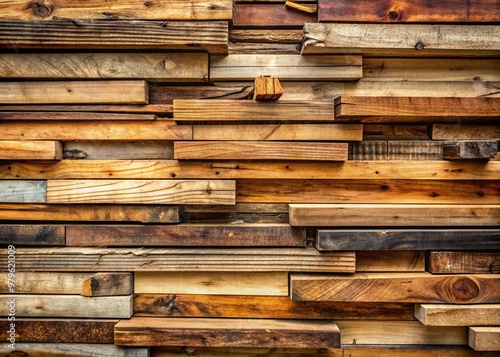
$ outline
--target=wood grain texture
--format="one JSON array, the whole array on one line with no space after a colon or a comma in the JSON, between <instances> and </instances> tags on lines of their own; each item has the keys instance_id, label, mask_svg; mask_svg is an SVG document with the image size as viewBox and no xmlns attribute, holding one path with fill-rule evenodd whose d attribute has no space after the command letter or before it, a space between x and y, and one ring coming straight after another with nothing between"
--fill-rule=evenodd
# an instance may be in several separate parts
<instances>
[{"instance_id":1,"label":"wood grain texture","mask_svg":"<svg viewBox=\"0 0 500 357\"><path fill-rule=\"evenodd\" d=\"M470 305L463 306L435 304L420 304L415 306L415 317L423 324L427 326L479 326L500 325L500 304Z\"/></svg>"},{"instance_id":2,"label":"wood grain texture","mask_svg":"<svg viewBox=\"0 0 500 357\"><path fill-rule=\"evenodd\" d=\"M48 245L52 246L65 245L65 226L61 225L34 225L28 224L24 225L20 224L0 224L0 244L5 245L14 244L15 246L30 245Z\"/></svg>"},{"instance_id":3,"label":"wood grain texture","mask_svg":"<svg viewBox=\"0 0 500 357\"><path fill-rule=\"evenodd\" d=\"M479 57L499 56L500 51L500 41L497 36L493 41L492 38L498 30L498 25L447 25L385 24L354 24L332 23L305 23L304 32L301 54L361 54L368 57L452 57L456 56Z\"/></svg>"},{"instance_id":4,"label":"wood grain texture","mask_svg":"<svg viewBox=\"0 0 500 357\"><path fill-rule=\"evenodd\" d=\"M396 302L469 304L488 303L497 303L500 295L500 291L497 289L500 277L490 274L464 275L442 275L438 276L422 272L412 273L374 273L366 274L358 273L349 276L335 275L325 275L291 274L291 295L293 300L302 301L374 302Z\"/></svg>"},{"instance_id":5,"label":"wood grain texture","mask_svg":"<svg viewBox=\"0 0 500 357\"><path fill-rule=\"evenodd\" d=\"M356 303L310 302L293 301L287 296L280 297L239 295L234 296L224 295L151 294L136 294L134 298L134 316L163 317L201 317L212 318L216 317L231 318L262 318L295 319L364 319L387 320L413 320L413 304Z\"/></svg>"},{"instance_id":6,"label":"wood grain texture","mask_svg":"<svg viewBox=\"0 0 500 357\"><path fill-rule=\"evenodd\" d=\"M404 229L365 230L353 229L318 229L314 246L320 251L341 250L372 250L376 251L383 250L473 250L500 250L500 230L496 229Z\"/></svg>"},{"instance_id":7,"label":"wood grain texture","mask_svg":"<svg viewBox=\"0 0 500 357\"><path fill-rule=\"evenodd\" d=\"M313 22L317 22L317 14L306 13L287 8L281 4L255 4L235 3L233 25L236 27L248 27L287 28L291 27L300 28L306 23Z\"/></svg>"},{"instance_id":8,"label":"wood grain texture","mask_svg":"<svg viewBox=\"0 0 500 357\"><path fill-rule=\"evenodd\" d=\"M77 19L73 20L59 19L52 19L48 21L40 21L4 20L0 21L0 48L57 49L66 49L66 48L95 50L100 49L139 50L163 50L206 51L212 54L228 54L228 21L128 21L118 20L110 21L106 18L103 20L93 20Z\"/></svg>"},{"instance_id":9,"label":"wood grain texture","mask_svg":"<svg viewBox=\"0 0 500 357\"><path fill-rule=\"evenodd\" d=\"M365 161L378 160L387 160L387 148L388 144L386 140L368 140L359 142L354 142L349 143L349 147L348 160L361 160Z\"/></svg>"},{"instance_id":10,"label":"wood grain texture","mask_svg":"<svg viewBox=\"0 0 500 357\"><path fill-rule=\"evenodd\" d=\"M363 127L363 138L365 141L380 140L429 140L428 127L427 125L416 125L382 124L365 124Z\"/></svg>"},{"instance_id":11,"label":"wood grain texture","mask_svg":"<svg viewBox=\"0 0 500 357\"><path fill-rule=\"evenodd\" d=\"M0 117L4 118L8 117L14 119L20 119L14 112L24 112L27 117L29 112L35 112L44 113L49 112L49 115L56 120L69 117L80 116L81 120L100 118L112 118L115 120L122 120L132 117L125 114L135 114L134 118L140 118L146 120L155 120L154 114L161 114L163 115L172 114L173 109L171 105L165 104L156 104L136 105L132 104L114 105L52 105L48 104L32 105L15 104L11 105L4 105L0 106ZM35 114L29 114L33 117L32 120L36 120L46 114ZM139 114L153 114L142 116ZM11 112L11 114L5 114L5 112ZM74 112L79 112L76 114L71 114Z\"/></svg>"},{"instance_id":12,"label":"wood grain texture","mask_svg":"<svg viewBox=\"0 0 500 357\"><path fill-rule=\"evenodd\" d=\"M0 89L0 104L148 104L148 91L147 82L140 80L121 80L119 81L75 81L53 82L2 82Z\"/></svg>"},{"instance_id":13,"label":"wood grain texture","mask_svg":"<svg viewBox=\"0 0 500 357\"><path fill-rule=\"evenodd\" d=\"M437 23L456 22L464 23L471 22L498 22L500 18L498 14L500 10L500 6L496 0L474 0L470 1L462 0L450 0L442 1L437 4L429 0L420 1L416 4L409 0L398 1L376 0L377 1L365 0L342 0L333 2L320 0L318 3L319 11L319 22L371 22L394 23L413 23L439 22Z\"/></svg>"},{"instance_id":14,"label":"wood grain texture","mask_svg":"<svg viewBox=\"0 0 500 357\"><path fill-rule=\"evenodd\" d=\"M235 43L273 43L300 44L302 36L302 30L288 29L281 29L266 28L262 29L229 29L229 41Z\"/></svg>"},{"instance_id":15,"label":"wood grain texture","mask_svg":"<svg viewBox=\"0 0 500 357\"><path fill-rule=\"evenodd\" d=\"M500 252L496 251L486 252L474 252L470 251L460 252L438 251L430 251L426 260L427 265L426 270L434 274L453 274L462 273L466 274L483 273L496 274L500 273ZM475 249L475 247L471 247L470 250ZM451 249L446 247L446 250Z\"/></svg>"},{"instance_id":16,"label":"wood grain texture","mask_svg":"<svg viewBox=\"0 0 500 357\"><path fill-rule=\"evenodd\" d=\"M238 54L242 54L246 55L250 54L254 55L258 55L262 54L267 55L271 54L274 55L300 55L300 46L293 44L282 44L252 43L242 43L244 42L232 43L230 41L228 48L229 53L234 55Z\"/></svg>"},{"instance_id":17,"label":"wood grain texture","mask_svg":"<svg viewBox=\"0 0 500 357\"><path fill-rule=\"evenodd\" d=\"M129 320L122 320L115 325L115 331L114 340L116 345L137 346L147 345L154 346L170 345L181 346L240 347L257 347L318 348L340 347L340 333L335 323L331 321L240 319L167 318L156 318L134 317Z\"/></svg>"},{"instance_id":18,"label":"wood grain texture","mask_svg":"<svg viewBox=\"0 0 500 357\"><path fill-rule=\"evenodd\" d=\"M321 143L309 142L305 143L293 142L239 141L176 141L174 144L174 159L180 159L215 160L295 160L318 161L346 161L348 158L348 147L347 143Z\"/></svg>"},{"instance_id":19,"label":"wood grain texture","mask_svg":"<svg viewBox=\"0 0 500 357\"><path fill-rule=\"evenodd\" d=\"M246 99L250 99L253 89L253 84L249 83L248 85L238 86L231 85L223 86L178 86L156 85L150 85L149 89L150 99L150 103L163 104L163 105L172 104L174 99L224 99L229 100ZM168 114L172 114L173 110L172 108Z\"/></svg>"},{"instance_id":20,"label":"wood grain texture","mask_svg":"<svg viewBox=\"0 0 500 357\"><path fill-rule=\"evenodd\" d=\"M133 295L133 277L131 273L97 273L83 281L81 292L81 296L93 297L108 296Z\"/></svg>"},{"instance_id":21,"label":"wood grain texture","mask_svg":"<svg viewBox=\"0 0 500 357\"><path fill-rule=\"evenodd\" d=\"M63 154L65 159L107 160L169 160L173 159L173 142L169 141L82 141L68 141L64 143Z\"/></svg>"},{"instance_id":22,"label":"wood grain texture","mask_svg":"<svg viewBox=\"0 0 500 357\"><path fill-rule=\"evenodd\" d=\"M66 229L66 246L214 246L259 246L306 247L306 232L304 228L296 228L286 224L228 224L224 225L218 224L182 224L180 225L139 225L135 226L123 225L69 225Z\"/></svg>"},{"instance_id":23,"label":"wood grain texture","mask_svg":"<svg viewBox=\"0 0 500 357\"><path fill-rule=\"evenodd\" d=\"M148 114L123 114L111 113L89 112L65 112L65 106L56 107L62 111L10 111L0 112L0 120L19 121L29 120L30 121L57 121L62 120L79 121L83 120L98 121L104 120L123 121L133 120L134 121L152 121L157 119L156 115ZM37 109L27 105L23 107L28 110Z\"/></svg>"},{"instance_id":24,"label":"wood grain texture","mask_svg":"<svg viewBox=\"0 0 500 357\"><path fill-rule=\"evenodd\" d=\"M376 227L385 226L492 226L500 226L500 205L430 205L360 204L289 204L290 223L294 226L372 226Z\"/></svg>"},{"instance_id":25,"label":"wood grain texture","mask_svg":"<svg viewBox=\"0 0 500 357\"><path fill-rule=\"evenodd\" d=\"M404 160L412 161L423 160L443 160L443 143L432 141L394 141L390 140L388 143L388 160L395 160L399 161Z\"/></svg>"},{"instance_id":26,"label":"wood grain texture","mask_svg":"<svg viewBox=\"0 0 500 357\"><path fill-rule=\"evenodd\" d=\"M278 78L276 77L267 77L261 76L256 78L255 77L254 85L254 89L253 100L278 100L283 94L283 89Z\"/></svg>"},{"instance_id":27,"label":"wood grain texture","mask_svg":"<svg viewBox=\"0 0 500 357\"><path fill-rule=\"evenodd\" d=\"M73 203L93 204L97 203L118 204L212 204L231 205L235 203L235 182L226 180L210 181L191 180L187 181L171 180L101 180L97 182L92 180L49 180L47 184L47 203L61 203L68 204Z\"/></svg>"},{"instance_id":28,"label":"wood grain texture","mask_svg":"<svg viewBox=\"0 0 500 357\"><path fill-rule=\"evenodd\" d=\"M46 203L46 198L47 185L46 181L35 181L13 180L0 180L0 202L5 203Z\"/></svg>"},{"instance_id":29,"label":"wood grain texture","mask_svg":"<svg viewBox=\"0 0 500 357\"><path fill-rule=\"evenodd\" d=\"M470 327L468 331L469 333L469 346L476 351L499 351L500 349L499 336L500 338L500 327Z\"/></svg>"},{"instance_id":30,"label":"wood grain texture","mask_svg":"<svg viewBox=\"0 0 500 357\"><path fill-rule=\"evenodd\" d=\"M356 251L356 272L364 272L373 273L384 272L421 272L425 271L425 252L421 251L412 251L409 250L405 251Z\"/></svg>"},{"instance_id":31,"label":"wood grain texture","mask_svg":"<svg viewBox=\"0 0 500 357\"><path fill-rule=\"evenodd\" d=\"M498 141L447 141L443 143L443 153L444 159L451 160L458 160L462 159L475 160L488 160L496 157L498 153Z\"/></svg>"},{"instance_id":32,"label":"wood grain texture","mask_svg":"<svg viewBox=\"0 0 500 357\"><path fill-rule=\"evenodd\" d=\"M149 348L145 347L126 348L112 345L110 344L91 344L69 343L16 343L16 352L22 353L25 357L67 357L65 356L79 357L149 357ZM8 348L7 344L3 344L0 348L0 352L12 352L12 350Z\"/></svg>"},{"instance_id":33,"label":"wood grain texture","mask_svg":"<svg viewBox=\"0 0 500 357\"><path fill-rule=\"evenodd\" d=\"M60 160L63 158L62 151L62 145L60 142L48 141L8 141L0 140L0 160Z\"/></svg>"},{"instance_id":34,"label":"wood grain texture","mask_svg":"<svg viewBox=\"0 0 500 357\"><path fill-rule=\"evenodd\" d=\"M478 125L444 124L432 124L432 139L435 140L500 140L500 125Z\"/></svg>"}]
</instances>

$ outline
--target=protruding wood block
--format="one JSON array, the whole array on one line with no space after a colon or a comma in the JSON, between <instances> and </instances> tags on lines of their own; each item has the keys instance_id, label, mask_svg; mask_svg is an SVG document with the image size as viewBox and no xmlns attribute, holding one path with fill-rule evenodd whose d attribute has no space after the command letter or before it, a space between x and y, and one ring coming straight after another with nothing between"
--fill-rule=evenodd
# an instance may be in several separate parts
<instances>
[{"instance_id":1,"label":"protruding wood block","mask_svg":"<svg viewBox=\"0 0 500 357\"><path fill-rule=\"evenodd\" d=\"M0 244L5 245L12 244L16 246L29 245L51 245L55 246L60 245L65 245L65 227L62 225L30 225L8 224L0 224Z\"/></svg>"},{"instance_id":2,"label":"protruding wood block","mask_svg":"<svg viewBox=\"0 0 500 357\"><path fill-rule=\"evenodd\" d=\"M278 100L283 94L283 89L278 78L276 77L266 77L262 76L256 78L254 82L254 89L253 100Z\"/></svg>"},{"instance_id":3,"label":"protruding wood block","mask_svg":"<svg viewBox=\"0 0 500 357\"><path fill-rule=\"evenodd\" d=\"M470 327L468 331L469 333L469 346L476 351L500 351L500 327Z\"/></svg>"},{"instance_id":4,"label":"protruding wood block","mask_svg":"<svg viewBox=\"0 0 500 357\"><path fill-rule=\"evenodd\" d=\"M497 274L500 273L500 252L496 251L486 252L460 252L439 251L435 252L429 252L426 260L427 264L426 270L434 274L447 274L462 273L466 274L483 273ZM479 249L474 246L468 249ZM498 246L498 237L495 242ZM499 249L498 248L495 244L495 249Z\"/></svg>"},{"instance_id":5,"label":"protruding wood block","mask_svg":"<svg viewBox=\"0 0 500 357\"><path fill-rule=\"evenodd\" d=\"M7 203L46 203L47 181L35 181L13 180L0 180L0 202Z\"/></svg>"},{"instance_id":6,"label":"protruding wood block","mask_svg":"<svg viewBox=\"0 0 500 357\"><path fill-rule=\"evenodd\" d=\"M63 158L62 151L62 145L60 142L46 141L0 141L0 160L60 160Z\"/></svg>"},{"instance_id":7,"label":"protruding wood block","mask_svg":"<svg viewBox=\"0 0 500 357\"><path fill-rule=\"evenodd\" d=\"M458 160L462 159L477 160L488 160L495 157L498 152L498 141L456 141L452 142L448 141L443 143L443 149L444 159L449 160Z\"/></svg>"},{"instance_id":8,"label":"protruding wood block","mask_svg":"<svg viewBox=\"0 0 500 357\"><path fill-rule=\"evenodd\" d=\"M233 25L239 27L270 27L274 28L285 27L287 28L292 27L296 28L301 27L306 23L313 22L317 22L317 14L307 13L288 8L278 3L274 4L236 3L234 11L234 18Z\"/></svg>"},{"instance_id":9,"label":"protruding wood block","mask_svg":"<svg viewBox=\"0 0 500 357\"><path fill-rule=\"evenodd\" d=\"M500 125L485 125L439 124L434 124L432 127L432 139L435 140L500 140Z\"/></svg>"},{"instance_id":10,"label":"protruding wood block","mask_svg":"<svg viewBox=\"0 0 500 357\"><path fill-rule=\"evenodd\" d=\"M129 320L121 320L115 327L115 344L125 346L160 346L164 345L187 346L238 347L261 347L274 348L278 347L297 348L323 348L340 347L340 332L334 322L328 321L286 320L244 319L226 319L180 318L156 318L134 317Z\"/></svg>"},{"instance_id":11,"label":"protruding wood block","mask_svg":"<svg viewBox=\"0 0 500 357\"><path fill-rule=\"evenodd\" d=\"M110 344L91 344L69 343L16 343L16 352L22 353L25 357L64 357L69 355L73 357L105 356L108 357L149 357L149 347L121 347ZM9 347L9 350L7 344L3 344L0 348L0 352L13 352Z\"/></svg>"},{"instance_id":12,"label":"protruding wood block","mask_svg":"<svg viewBox=\"0 0 500 357\"><path fill-rule=\"evenodd\" d=\"M82 286L81 295L91 297L106 296L133 295L133 277L131 273L97 273L90 277L84 280Z\"/></svg>"},{"instance_id":13,"label":"protruding wood block","mask_svg":"<svg viewBox=\"0 0 500 357\"><path fill-rule=\"evenodd\" d=\"M500 325L500 304L466 305L459 305L425 304L415 305L415 317L423 324L427 326L481 326Z\"/></svg>"},{"instance_id":14,"label":"protruding wood block","mask_svg":"<svg viewBox=\"0 0 500 357\"><path fill-rule=\"evenodd\" d=\"M433 141L388 141L388 160L398 160L396 161L405 160L411 161L424 160L443 160L443 147L442 143Z\"/></svg>"}]
</instances>

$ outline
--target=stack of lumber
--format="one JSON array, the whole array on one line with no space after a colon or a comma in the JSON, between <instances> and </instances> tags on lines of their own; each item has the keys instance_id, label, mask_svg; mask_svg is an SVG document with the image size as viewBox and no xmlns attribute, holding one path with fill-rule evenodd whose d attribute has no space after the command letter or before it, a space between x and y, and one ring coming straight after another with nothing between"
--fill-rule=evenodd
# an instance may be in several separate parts
<instances>
[{"instance_id":1,"label":"stack of lumber","mask_svg":"<svg viewBox=\"0 0 500 357\"><path fill-rule=\"evenodd\" d=\"M494 357L500 349L500 8L497 0L461 1L303 0L297 3L274 0L67 1L0 1L0 244L0 297L0 338L0 355L165 357L182 356L305 356Z\"/></svg>"}]
</instances>

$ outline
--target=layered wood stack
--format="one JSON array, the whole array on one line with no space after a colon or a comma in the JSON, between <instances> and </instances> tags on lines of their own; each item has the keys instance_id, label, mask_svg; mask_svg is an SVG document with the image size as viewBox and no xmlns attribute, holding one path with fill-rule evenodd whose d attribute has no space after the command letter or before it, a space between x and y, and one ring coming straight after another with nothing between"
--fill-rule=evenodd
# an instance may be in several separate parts
<instances>
[{"instance_id":1,"label":"layered wood stack","mask_svg":"<svg viewBox=\"0 0 500 357\"><path fill-rule=\"evenodd\" d=\"M0 336L4 342L10 337L8 314L15 310L15 350L3 343L0 355L55 356L354 356L495 356L500 347L500 169L498 146L500 138L500 6L496 0L427 2L353 0L284 2L225 0L78 2L0 0L0 243L12 249L1 249ZM8 264L15 258L15 286L9 286Z\"/></svg>"}]
</instances>

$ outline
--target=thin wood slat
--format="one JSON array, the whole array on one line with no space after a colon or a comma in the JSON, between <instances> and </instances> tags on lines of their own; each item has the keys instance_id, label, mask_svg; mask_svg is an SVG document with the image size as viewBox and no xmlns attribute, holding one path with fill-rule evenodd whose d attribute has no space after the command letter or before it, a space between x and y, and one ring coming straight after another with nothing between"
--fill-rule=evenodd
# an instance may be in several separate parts
<instances>
[{"instance_id":1,"label":"thin wood slat","mask_svg":"<svg viewBox=\"0 0 500 357\"><path fill-rule=\"evenodd\" d=\"M461 252L439 251L430 251L426 260L427 265L426 270L434 274L451 274L462 273L466 274L483 273L496 274L500 273L500 252L496 251L484 252L477 252L469 251ZM476 250L475 246L468 249L472 249ZM450 250L447 246L445 249Z\"/></svg>"},{"instance_id":2,"label":"thin wood slat","mask_svg":"<svg viewBox=\"0 0 500 357\"><path fill-rule=\"evenodd\" d=\"M8 141L0 140L0 160L60 160L63 158L62 145L60 142L48 141Z\"/></svg>"},{"instance_id":3,"label":"thin wood slat","mask_svg":"<svg viewBox=\"0 0 500 357\"><path fill-rule=\"evenodd\" d=\"M150 85L150 103L163 104L173 104L174 99L207 99L218 100L222 99L231 100L250 99L253 91L253 86L249 85L237 86L231 84L227 86L176 86ZM173 110L172 110L167 114L172 114Z\"/></svg>"},{"instance_id":4,"label":"thin wood slat","mask_svg":"<svg viewBox=\"0 0 500 357\"><path fill-rule=\"evenodd\" d=\"M415 317L423 324L427 326L479 326L500 325L500 304L468 305L461 305L423 304L415 305Z\"/></svg>"},{"instance_id":5,"label":"thin wood slat","mask_svg":"<svg viewBox=\"0 0 500 357\"><path fill-rule=\"evenodd\" d=\"M367 142L375 140L401 140L401 142L408 140L429 140L428 127L427 125L421 125L377 124L365 124L363 127L363 139Z\"/></svg>"},{"instance_id":6,"label":"thin wood slat","mask_svg":"<svg viewBox=\"0 0 500 357\"><path fill-rule=\"evenodd\" d=\"M481 57L489 57L498 56L500 52L500 40L497 35L499 25L454 25L428 24L424 25L416 24L354 24L332 23L305 23L304 32L301 54L361 54L368 57L452 57L456 56Z\"/></svg>"},{"instance_id":7,"label":"thin wood slat","mask_svg":"<svg viewBox=\"0 0 500 357\"><path fill-rule=\"evenodd\" d=\"M432 139L435 140L500 140L500 125L489 125L445 124L432 124Z\"/></svg>"},{"instance_id":8,"label":"thin wood slat","mask_svg":"<svg viewBox=\"0 0 500 357\"><path fill-rule=\"evenodd\" d=\"M387 204L289 204L290 224L294 226L372 226L376 227L385 226L500 226L500 205L415 205L409 204L405 205Z\"/></svg>"},{"instance_id":9,"label":"thin wood slat","mask_svg":"<svg viewBox=\"0 0 500 357\"><path fill-rule=\"evenodd\" d=\"M11 105L4 105L0 106L0 115L2 119L20 120L20 116L14 112L24 112L22 115L23 118L30 116L30 120L36 120L46 115L41 113L49 112L52 120L81 115L78 120L94 119L106 117L115 120L120 120L129 119L133 117L124 114L135 114L134 118L140 118L146 120L156 120L155 114L171 115L173 110L172 105L166 104L129 105L125 104L121 105L49 105L44 104L36 105L22 104L18 105L15 104ZM140 116L137 114L153 114L150 116ZM28 112L40 112L35 115L27 113ZM79 112L79 114L70 114L74 112ZM65 112L60 115L59 112Z\"/></svg>"},{"instance_id":10,"label":"thin wood slat","mask_svg":"<svg viewBox=\"0 0 500 357\"><path fill-rule=\"evenodd\" d=\"M128 204L210 204L233 205L235 201L235 182L227 180L187 180L182 181L178 180L102 180L98 181L88 180L49 180L47 184L47 203L74 203L93 204L97 203Z\"/></svg>"},{"instance_id":11,"label":"thin wood slat","mask_svg":"<svg viewBox=\"0 0 500 357\"><path fill-rule=\"evenodd\" d=\"M469 346L476 351L500 351L500 327L469 327Z\"/></svg>"},{"instance_id":12,"label":"thin wood slat","mask_svg":"<svg viewBox=\"0 0 500 357\"><path fill-rule=\"evenodd\" d=\"M73 357L87 357L91 356L108 357L149 357L149 347L130 347L126 348L112 345L113 344L92 344L70 343L25 343L16 343L16 353L21 353L27 357L64 357L69 355ZM0 351L12 352L12 349L8 348L8 344L4 344L0 347Z\"/></svg>"},{"instance_id":13,"label":"thin wood slat","mask_svg":"<svg viewBox=\"0 0 500 357\"><path fill-rule=\"evenodd\" d=\"M129 320L122 320L115 325L115 331L114 340L116 345L129 346L142 346L146 345L155 346L169 345L180 346L243 347L260 347L275 348L279 347L296 348L323 348L340 347L340 332L335 323L330 321L242 319L167 318L156 318L134 317Z\"/></svg>"},{"instance_id":14,"label":"thin wood slat","mask_svg":"<svg viewBox=\"0 0 500 357\"><path fill-rule=\"evenodd\" d=\"M496 229L401 229L367 230L351 229L347 230L339 229L318 229L315 242L315 246L319 251L352 250L372 250L376 251L383 250L465 250L469 249L480 250L500 250L500 230Z\"/></svg>"},{"instance_id":15,"label":"thin wood slat","mask_svg":"<svg viewBox=\"0 0 500 357\"><path fill-rule=\"evenodd\" d=\"M15 246L30 245L48 245L52 246L65 245L66 238L65 237L65 227L62 225L38 225L4 224L0 224L0 244L5 245L15 244Z\"/></svg>"},{"instance_id":16,"label":"thin wood slat","mask_svg":"<svg viewBox=\"0 0 500 357\"><path fill-rule=\"evenodd\" d=\"M94 51L98 49L141 50L177 50L192 51L196 50L205 51L212 54L228 54L228 21L154 21L92 20L76 19L72 20L60 19L52 19L48 21L40 21L4 20L0 21L0 48L59 49L85 49Z\"/></svg>"},{"instance_id":17,"label":"thin wood slat","mask_svg":"<svg viewBox=\"0 0 500 357\"><path fill-rule=\"evenodd\" d=\"M148 104L148 87L146 82L142 80L119 80L115 81L85 81L43 82L2 82L0 89L0 104Z\"/></svg>"},{"instance_id":18,"label":"thin wood slat","mask_svg":"<svg viewBox=\"0 0 500 357\"><path fill-rule=\"evenodd\" d=\"M183 224L179 225L80 225L70 225L66 227L66 246L215 246L259 246L306 247L306 232L304 228L298 228L285 224L233 224L229 225L217 224Z\"/></svg>"},{"instance_id":19,"label":"thin wood slat","mask_svg":"<svg viewBox=\"0 0 500 357\"><path fill-rule=\"evenodd\" d=\"M16 271L96 271L100 272L143 271L166 271L233 272L279 272L294 271L317 272L354 272L355 266L355 253L349 252L319 253L315 248L284 248L278 250L274 248L256 248L196 249L124 248L93 248L66 247L57 249L39 248L35 249L21 248L16 249ZM6 256L7 252L3 251L1 255Z\"/></svg>"},{"instance_id":20,"label":"thin wood slat","mask_svg":"<svg viewBox=\"0 0 500 357\"><path fill-rule=\"evenodd\" d=\"M410 161L425 160L443 160L443 143L432 141L388 141L388 147L387 151L388 153L387 160L406 160Z\"/></svg>"},{"instance_id":21,"label":"thin wood slat","mask_svg":"<svg viewBox=\"0 0 500 357\"><path fill-rule=\"evenodd\" d=\"M465 159L472 160L488 160L495 157L498 153L498 141L448 141L443 143L443 155L445 160L461 160Z\"/></svg>"},{"instance_id":22,"label":"thin wood slat","mask_svg":"<svg viewBox=\"0 0 500 357\"><path fill-rule=\"evenodd\" d=\"M77 121L85 120L94 121L108 120L119 121L152 121L157 119L156 115L150 114L124 114L110 113L88 112L65 112L65 107L60 107L61 111L12 111L0 112L0 120L18 121L22 121L26 120L31 121L60 121L58 120ZM31 109L28 105L25 109Z\"/></svg>"},{"instance_id":23,"label":"thin wood slat","mask_svg":"<svg viewBox=\"0 0 500 357\"><path fill-rule=\"evenodd\" d=\"M289 9L281 4L255 4L235 3L233 26L238 27L270 27L274 28L287 27L302 27L305 23L312 22L317 22L317 15L298 11L293 9Z\"/></svg>"},{"instance_id":24,"label":"thin wood slat","mask_svg":"<svg viewBox=\"0 0 500 357\"><path fill-rule=\"evenodd\" d=\"M0 180L0 202L5 203L46 203L47 181L35 181L13 180Z\"/></svg>"},{"instance_id":25,"label":"thin wood slat","mask_svg":"<svg viewBox=\"0 0 500 357\"><path fill-rule=\"evenodd\" d=\"M350 302L389 302L438 303L465 304L492 303L498 303L500 296L498 285L500 281L500 277L490 274L462 275L442 275L438 276L422 272L413 273L376 273L364 274L358 273L349 276L333 275L291 274L291 295L293 300L302 301L327 301Z\"/></svg>"},{"instance_id":26,"label":"thin wood slat","mask_svg":"<svg viewBox=\"0 0 500 357\"><path fill-rule=\"evenodd\" d=\"M64 149L63 153L64 159L110 160L158 160L173 159L173 141L83 141L79 140L77 141L66 141L64 144Z\"/></svg>"},{"instance_id":27,"label":"thin wood slat","mask_svg":"<svg viewBox=\"0 0 500 357\"><path fill-rule=\"evenodd\" d=\"M222 160L296 160L319 161L346 161L348 158L348 147L347 143L321 143L309 142L305 143L295 142L277 142L255 141L176 141L174 144L174 159Z\"/></svg>"}]
</instances>

